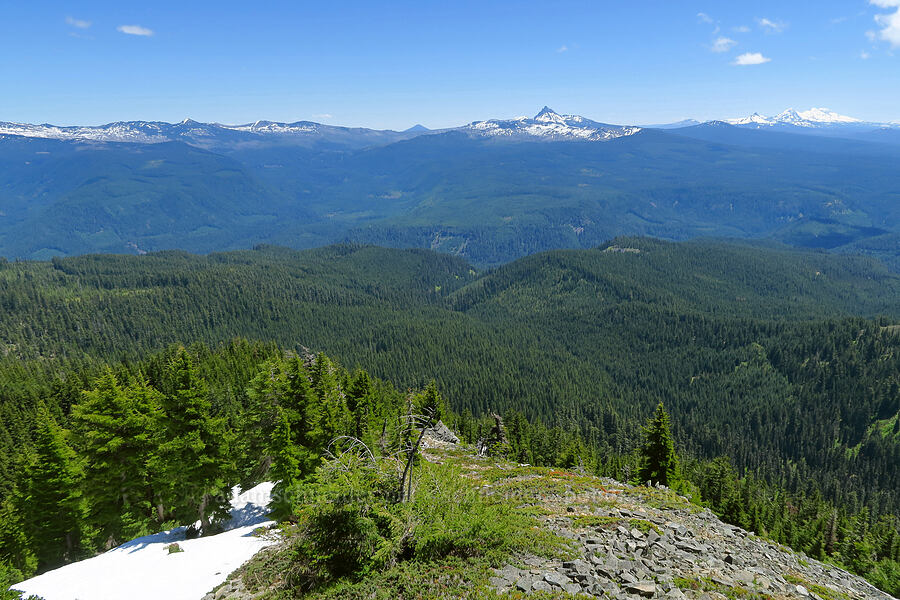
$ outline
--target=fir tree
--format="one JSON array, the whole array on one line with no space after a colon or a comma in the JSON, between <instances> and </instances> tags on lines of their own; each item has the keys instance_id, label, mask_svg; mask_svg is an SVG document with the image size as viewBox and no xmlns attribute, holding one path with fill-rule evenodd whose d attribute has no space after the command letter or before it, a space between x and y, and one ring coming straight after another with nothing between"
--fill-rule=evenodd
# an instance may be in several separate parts
<instances>
[{"instance_id":1,"label":"fir tree","mask_svg":"<svg viewBox=\"0 0 900 600\"><path fill-rule=\"evenodd\" d=\"M272 492L272 500L270 504L272 518L280 520L290 517L293 507L291 492L302 477L301 466L305 464L307 451L294 443L287 412L279 407L277 411L276 423L270 443L269 449L272 459L270 475L276 482Z\"/></svg>"},{"instance_id":2,"label":"fir tree","mask_svg":"<svg viewBox=\"0 0 900 600\"><path fill-rule=\"evenodd\" d=\"M443 399L438 391L436 382L432 379L421 393L416 396L415 403L415 410L421 415L425 417L434 423L442 419L446 411Z\"/></svg>"},{"instance_id":3,"label":"fir tree","mask_svg":"<svg viewBox=\"0 0 900 600\"><path fill-rule=\"evenodd\" d=\"M81 472L75 454L66 441L64 431L53 420L46 409L39 406L35 446L27 461L18 509L22 517L22 525L30 546L37 559L39 569L50 569L74 559L80 548L82 519Z\"/></svg>"},{"instance_id":4,"label":"fir tree","mask_svg":"<svg viewBox=\"0 0 900 600\"><path fill-rule=\"evenodd\" d=\"M353 435L362 441L368 432L369 420L372 404L372 383L368 374L362 370L358 370L355 374L351 382L348 390L346 399L347 407L353 418Z\"/></svg>"},{"instance_id":5,"label":"fir tree","mask_svg":"<svg viewBox=\"0 0 900 600\"><path fill-rule=\"evenodd\" d=\"M639 482L649 482L670 486L676 481L678 469L678 458L676 454L670 428L670 419L664 408L663 403L659 402L654 415L643 430L644 436L644 442L641 451L642 463L638 473Z\"/></svg>"},{"instance_id":6,"label":"fir tree","mask_svg":"<svg viewBox=\"0 0 900 600\"><path fill-rule=\"evenodd\" d=\"M284 403L288 382L281 359L276 358L264 363L260 372L251 380L247 389L247 405L241 419L240 427L241 431L240 450L242 461L245 465L243 485L259 481L266 476L272 461L272 455L267 452L269 442L277 423L279 406Z\"/></svg>"},{"instance_id":7,"label":"fir tree","mask_svg":"<svg viewBox=\"0 0 900 600\"><path fill-rule=\"evenodd\" d=\"M152 504L151 484L148 471L148 461L153 449L152 433L157 427L161 395L140 376L126 388L121 388L112 371L108 369L97 381L93 389L83 393L82 402L72 408L78 449L85 458L84 494L88 508L87 523L98 531L104 547L108 549L127 539L146 533L151 520Z\"/></svg>"},{"instance_id":8,"label":"fir tree","mask_svg":"<svg viewBox=\"0 0 900 600\"><path fill-rule=\"evenodd\" d=\"M182 349L169 365L167 374L172 392L163 399L163 425L161 432L163 439L158 451L156 476L159 488L159 513L189 523L199 519L202 532L208 532L212 516L225 516L228 504L227 486L222 477L225 458L222 444L224 429L222 420L211 416L206 382L197 372L188 353Z\"/></svg>"}]
</instances>

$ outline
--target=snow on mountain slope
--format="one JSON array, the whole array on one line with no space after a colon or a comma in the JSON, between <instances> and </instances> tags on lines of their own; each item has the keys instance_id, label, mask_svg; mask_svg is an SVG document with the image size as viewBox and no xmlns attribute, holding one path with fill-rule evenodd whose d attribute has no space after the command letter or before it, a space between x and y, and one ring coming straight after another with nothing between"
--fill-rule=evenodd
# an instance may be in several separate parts
<instances>
[{"instance_id":1,"label":"snow on mountain slope","mask_svg":"<svg viewBox=\"0 0 900 600\"><path fill-rule=\"evenodd\" d=\"M460 129L473 136L494 137L516 139L541 139L549 141L576 140L593 141L604 141L635 134L642 129L639 127L617 126L600 123L575 115L561 115L546 106L534 118L522 117L506 120L491 120L474 122Z\"/></svg>"},{"instance_id":2,"label":"snow on mountain slope","mask_svg":"<svg viewBox=\"0 0 900 600\"><path fill-rule=\"evenodd\" d=\"M65 127L46 124L38 125L4 122L0 122L0 134L74 141L120 142L141 143L155 143L178 141L201 147L230 146L249 142L274 141L307 141L311 139L358 137L363 140L380 136L390 141L407 138L416 134L329 126L311 122L281 123L267 121L257 121L251 124L235 125L225 125L217 123L203 123L188 119L178 123L133 121L113 123L97 126L79 126Z\"/></svg>"},{"instance_id":3,"label":"snow on mountain slope","mask_svg":"<svg viewBox=\"0 0 900 600\"><path fill-rule=\"evenodd\" d=\"M790 125L808 128L849 124L863 124L864 122L856 118L838 114L826 108L812 108L805 111L797 111L793 109L788 109L773 117L767 117L754 113L750 116L726 120L728 124L743 126L770 127L781 125Z\"/></svg>"},{"instance_id":4,"label":"snow on mountain slope","mask_svg":"<svg viewBox=\"0 0 900 600\"><path fill-rule=\"evenodd\" d=\"M167 130L173 126L167 123L145 122L118 122L96 127L84 126L74 126L66 127L47 124L40 125L0 122L0 134L65 140L76 139L82 140L151 143L163 142L168 140Z\"/></svg>"},{"instance_id":5,"label":"snow on mountain slope","mask_svg":"<svg viewBox=\"0 0 900 600\"><path fill-rule=\"evenodd\" d=\"M377 144L380 138L386 143L433 132L421 127L399 132L330 126L308 121L289 123L262 121L239 125L225 125L217 123L202 123L186 119L178 124L137 121L112 123L95 127L87 126L64 127L47 124L40 125L0 122L0 134L68 140L115 142L156 143L176 140L206 147L213 145L218 141L229 143L267 139L278 139L357 136ZM465 126L440 131L462 130L470 135L529 139L602 141L636 133L640 127L622 127L598 123L577 115L561 115L546 107L533 118L523 117L510 120L492 120L475 122Z\"/></svg>"},{"instance_id":6,"label":"snow on mountain slope","mask_svg":"<svg viewBox=\"0 0 900 600\"><path fill-rule=\"evenodd\" d=\"M138 538L98 556L62 567L25 581L11 587L48 600L197 600L226 579L227 575L263 548L271 544L273 540L253 535L254 529L273 523L266 518L273 483L263 483L241 494L236 487L233 493L231 517L225 524L226 531L216 535L188 540L184 536L186 527ZM165 547L175 541L185 551L169 554Z\"/></svg>"}]
</instances>

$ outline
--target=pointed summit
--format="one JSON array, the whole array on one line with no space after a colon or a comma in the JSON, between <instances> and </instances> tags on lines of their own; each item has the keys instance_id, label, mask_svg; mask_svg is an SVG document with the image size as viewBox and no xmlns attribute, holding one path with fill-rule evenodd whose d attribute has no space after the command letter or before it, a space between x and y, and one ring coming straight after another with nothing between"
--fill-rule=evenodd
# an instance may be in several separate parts
<instances>
[{"instance_id":1,"label":"pointed summit","mask_svg":"<svg viewBox=\"0 0 900 600\"><path fill-rule=\"evenodd\" d=\"M552 109L546 106L532 119L535 121L545 123L555 123L566 124L566 118L557 113Z\"/></svg>"},{"instance_id":2,"label":"pointed summit","mask_svg":"<svg viewBox=\"0 0 900 600\"><path fill-rule=\"evenodd\" d=\"M802 116L793 108L788 108L778 115L773 118L776 121L786 123L796 124L804 120Z\"/></svg>"},{"instance_id":3,"label":"pointed summit","mask_svg":"<svg viewBox=\"0 0 900 600\"><path fill-rule=\"evenodd\" d=\"M426 132L430 131L428 128L420 124L417 124L405 130L404 129L404 133L413 133Z\"/></svg>"}]
</instances>

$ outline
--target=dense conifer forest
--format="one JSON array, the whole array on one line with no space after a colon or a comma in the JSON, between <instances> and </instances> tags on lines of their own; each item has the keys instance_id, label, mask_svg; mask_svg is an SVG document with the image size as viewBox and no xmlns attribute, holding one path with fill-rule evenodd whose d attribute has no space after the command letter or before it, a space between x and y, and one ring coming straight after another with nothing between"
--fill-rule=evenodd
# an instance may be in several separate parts
<instances>
[{"instance_id":1,"label":"dense conifer forest","mask_svg":"<svg viewBox=\"0 0 900 600\"><path fill-rule=\"evenodd\" d=\"M259 481L290 464L292 472L309 472L328 441L341 432L370 440L393 434L390 427L413 398L446 398L445 420L471 442L489 433L492 411L503 415L509 443L497 450L522 463L580 468L630 481L648 473L641 459L642 426L663 402L680 465L670 485L702 500L732 522L864 574L889 591L898 592L900 481L900 279L873 260L718 241L673 243L623 237L594 250L541 253L481 274L461 259L426 251L340 246L300 252L271 247L202 257L173 251L143 256L90 256L0 265L0 419L1 558L14 575L49 568L175 521L213 519L229 485ZM54 507L41 518L28 512L35 505ZM114 493L101 481L129 482ZM271 444L293 439L286 455Z\"/></svg>"}]
</instances>

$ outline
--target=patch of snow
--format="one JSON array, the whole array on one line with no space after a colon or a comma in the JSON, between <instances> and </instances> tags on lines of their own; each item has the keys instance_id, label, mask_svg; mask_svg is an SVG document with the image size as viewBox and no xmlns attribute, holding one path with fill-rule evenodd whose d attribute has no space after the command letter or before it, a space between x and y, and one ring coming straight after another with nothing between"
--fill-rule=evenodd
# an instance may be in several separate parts
<instances>
[{"instance_id":1,"label":"patch of snow","mask_svg":"<svg viewBox=\"0 0 900 600\"><path fill-rule=\"evenodd\" d=\"M266 482L242 493L234 487L229 520L223 524L225 531L216 535L186 540L184 527L135 539L101 555L62 567L12 586L13 589L40 596L47 600L198 600L217 585L225 581L227 575L265 547L275 542L271 539L254 536L254 529L272 524L266 517L273 484ZM165 547L176 541L183 551L169 554Z\"/></svg>"}]
</instances>

